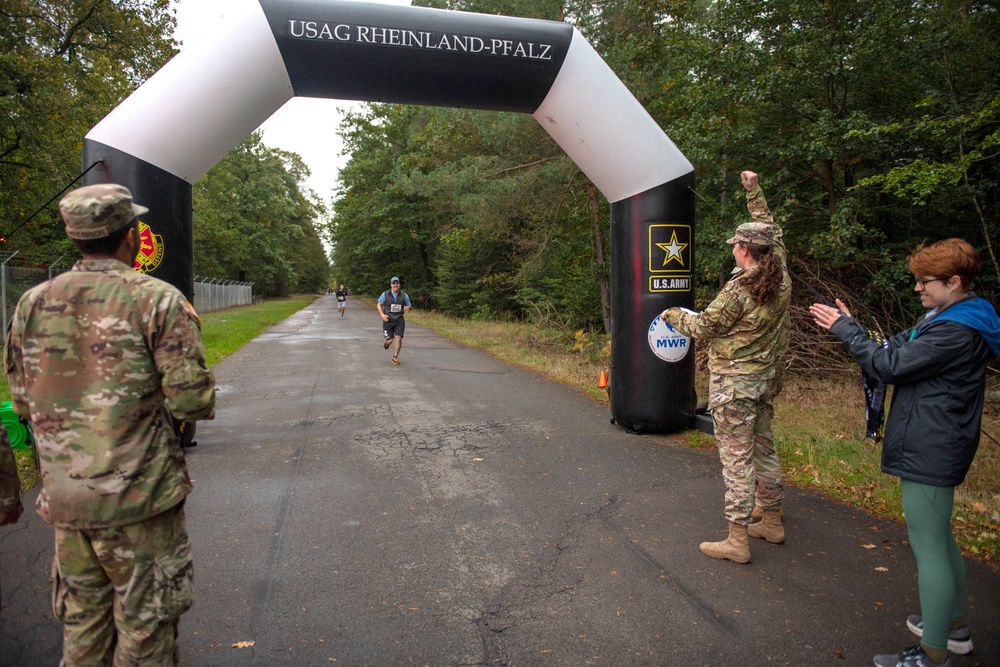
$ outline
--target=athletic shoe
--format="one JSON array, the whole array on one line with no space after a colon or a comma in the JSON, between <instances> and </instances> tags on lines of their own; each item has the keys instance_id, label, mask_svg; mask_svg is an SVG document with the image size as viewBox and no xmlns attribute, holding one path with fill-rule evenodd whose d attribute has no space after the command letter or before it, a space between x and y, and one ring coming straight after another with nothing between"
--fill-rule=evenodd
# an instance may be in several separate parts
<instances>
[{"instance_id":1,"label":"athletic shoe","mask_svg":"<svg viewBox=\"0 0 1000 667\"><path fill-rule=\"evenodd\" d=\"M388 349L390 346L392 342L391 338L384 341L384 349Z\"/></svg>"},{"instance_id":2,"label":"athletic shoe","mask_svg":"<svg viewBox=\"0 0 1000 667\"><path fill-rule=\"evenodd\" d=\"M874 657L874 663L875 667L952 667L953 664L949 656L945 663L938 664L933 662L924 652L920 646L913 646L898 654L892 654L878 655Z\"/></svg>"},{"instance_id":3,"label":"athletic shoe","mask_svg":"<svg viewBox=\"0 0 1000 667\"><path fill-rule=\"evenodd\" d=\"M965 655L973 652L973 644L969 627L965 625L957 629L949 631L948 636L947 648L950 652L961 655ZM910 615L907 619L907 626L912 633L919 637L923 637L923 630L922 617L918 615Z\"/></svg>"},{"instance_id":4,"label":"athletic shoe","mask_svg":"<svg viewBox=\"0 0 1000 667\"><path fill-rule=\"evenodd\" d=\"M400 363L397 357L393 357L392 359L392 363L395 365L399 365Z\"/></svg>"}]
</instances>

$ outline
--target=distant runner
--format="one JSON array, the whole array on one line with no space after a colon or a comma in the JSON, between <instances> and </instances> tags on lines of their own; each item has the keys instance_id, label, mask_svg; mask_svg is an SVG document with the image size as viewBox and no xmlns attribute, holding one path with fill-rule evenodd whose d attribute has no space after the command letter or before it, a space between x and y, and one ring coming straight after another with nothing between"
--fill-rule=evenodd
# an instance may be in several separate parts
<instances>
[{"instance_id":1,"label":"distant runner","mask_svg":"<svg viewBox=\"0 0 1000 667\"><path fill-rule=\"evenodd\" d=\"M344 316L346 305L346 300L348 293L344 285L340 283L339 289L335 292L338 303L338 309L340 313L341 318L345 317Z\"/></svg>"},{"instance_id":2,"label":"distant runner","mask_svg":"<svg viewBox=\"0 0 1000 667\"><path fill-rule=\"evenodd\" d=\"M383 330L385 339L383 348L387 349L395 342L394 355L392 359L392 364L399 365L399 357L405 326L404 315L411 309L411 303L408 295L400 290L400 279L394 275L390 282L390 290L385 291L378 299L377 308L383 321Z\"/></svg>"}]
</instances>

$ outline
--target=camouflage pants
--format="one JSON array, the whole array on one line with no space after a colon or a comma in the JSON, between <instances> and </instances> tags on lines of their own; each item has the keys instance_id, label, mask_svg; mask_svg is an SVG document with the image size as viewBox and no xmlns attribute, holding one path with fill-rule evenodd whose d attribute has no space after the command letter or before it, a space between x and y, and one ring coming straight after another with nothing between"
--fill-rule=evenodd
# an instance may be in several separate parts
<instances>
[{"instance_id":1,"label":"camouflage pants","mask_svg":"<svg viewBox=\"0 0 1000 667\"><path fill-rule=\"evenodd\" d=\"M53 611L63 625L64 646L61 667L81 666L146 667L176 666L180 660L177 633L179 618L191 605L193 598L193 562L182 504L138 524L101 529L70 530L55 528L56 553L53 565Z\"/></svg>"},{"instance_id":2,"label":"camouflage pants","mask_svg":"<svg viewBox=\"0 0 1000 667\"><path fill-rule=\"evenodd\" d=\"M784 498L779 459L774 445L771 425L774 413L772 401L772 381L751 376L731 376L713 375L710 381L710 407L714 424L715 436L723 468L723 478L726 486L725 503L725 514L727 521L743 525L748 525L755 502L764 509L776 510L781 508Z\"/></svg>"}]
</instances>

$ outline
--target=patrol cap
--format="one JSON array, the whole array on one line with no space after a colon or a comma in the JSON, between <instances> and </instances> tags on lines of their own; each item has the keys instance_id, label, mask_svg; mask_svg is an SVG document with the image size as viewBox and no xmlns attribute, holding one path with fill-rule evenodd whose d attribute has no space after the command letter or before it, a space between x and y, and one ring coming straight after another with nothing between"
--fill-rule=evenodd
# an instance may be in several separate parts
<instances>
[{"instance_id":1,"label":"patrol cap","mask_svg":"<svg viewBox=\"0 0 1000 667\"><path fill-rule=\"evenodd\" d=\"M750 222L741 224L737 227L735 235L727 240L728 244L744 243L748 243L761 246L771 246L774 242L774 225L760 222Z\"/></svg>"},{"instance_id":2,"label":"patrol cap","mask_svg":"<svg viewBox=\"0 0 1000 667\"><path fill-rule=\"evenodd\" d=\"M59 208L65 224L65 233L70 239L85 240L103 238L128 225L138 216L148 212L148 208L133 203L131 193L126 187L115 184L97 184L76 189L70 192L60 201Z\"/></svg>"},{"instance_id":3,"label":"patrol cap","mask_svg":"<svg viewBox=\"0 0 1000 667\"><path fill-rule=\"evenodd\" d=\"M394 282L399 282L400 280L397 276L393 276L390 280L390 284Z\"/></svg>"}]
</instances>

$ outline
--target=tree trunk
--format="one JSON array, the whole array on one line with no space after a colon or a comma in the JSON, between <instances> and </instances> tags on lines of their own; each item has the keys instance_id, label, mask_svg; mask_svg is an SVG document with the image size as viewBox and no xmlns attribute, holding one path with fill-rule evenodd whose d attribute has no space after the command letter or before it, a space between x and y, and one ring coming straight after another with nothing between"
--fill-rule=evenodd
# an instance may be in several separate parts
<instances>
[{"instance_id":1,"label":"tree trunk","mask_svg":"<svg viewBox=\"0 0 1000 667\"><path fill-rule=\"evenodd\" d=\"M420 242L418 247L421 261L421 276L423 284L423 292L419 298L422 307L426 309L431 309L435 306L431 293L432 273L429 252L426 243Z\"/></svg>"},{"instance_id":2,"label":"tree trunk","mask_svg":"<svg viewBox=\"0 0 1000 667\"><path fill-rule=\"evenodd\" d=\"M828 202L828 211L831 217L836 213L837 199L836 184L836 180L833 162L832 160L824 160L823 164L824 170L823 174L824 180L824 187L827 193Z\"/></svg>"},{"instance_id":3,"label":"tree trunk","mask_svg":"<svg viewBox=\"0 0 1000 667\"><path fill-rule=\"evenodd\" d=\"M723 212L727 211L729 190L724 187L720 189L719 202L719 211ZM718 276L718 286L720 290L724 287L731 275L726 269L720 268ZM727 160L728 156L724 150L722 157L721 177L724 184L728 176ZM753 169L753 167L746 167L749 169Z\"/></svg>"},{"instance_id":4,"label":"tree trunk","mask_svg":"<svg viewBox=\"0 0 1000 667\"><path fill-rule=\"evenodd\" d=\"M611 292L609 274L606 264L606 258L603 239L603 230L601 225L600 204L598 192L595 185L588 178L588 191L592 213L592 229L595 241L595 251L600 290L602 320L606 336L611 336Z\"/></svg>"}]
</instances>

